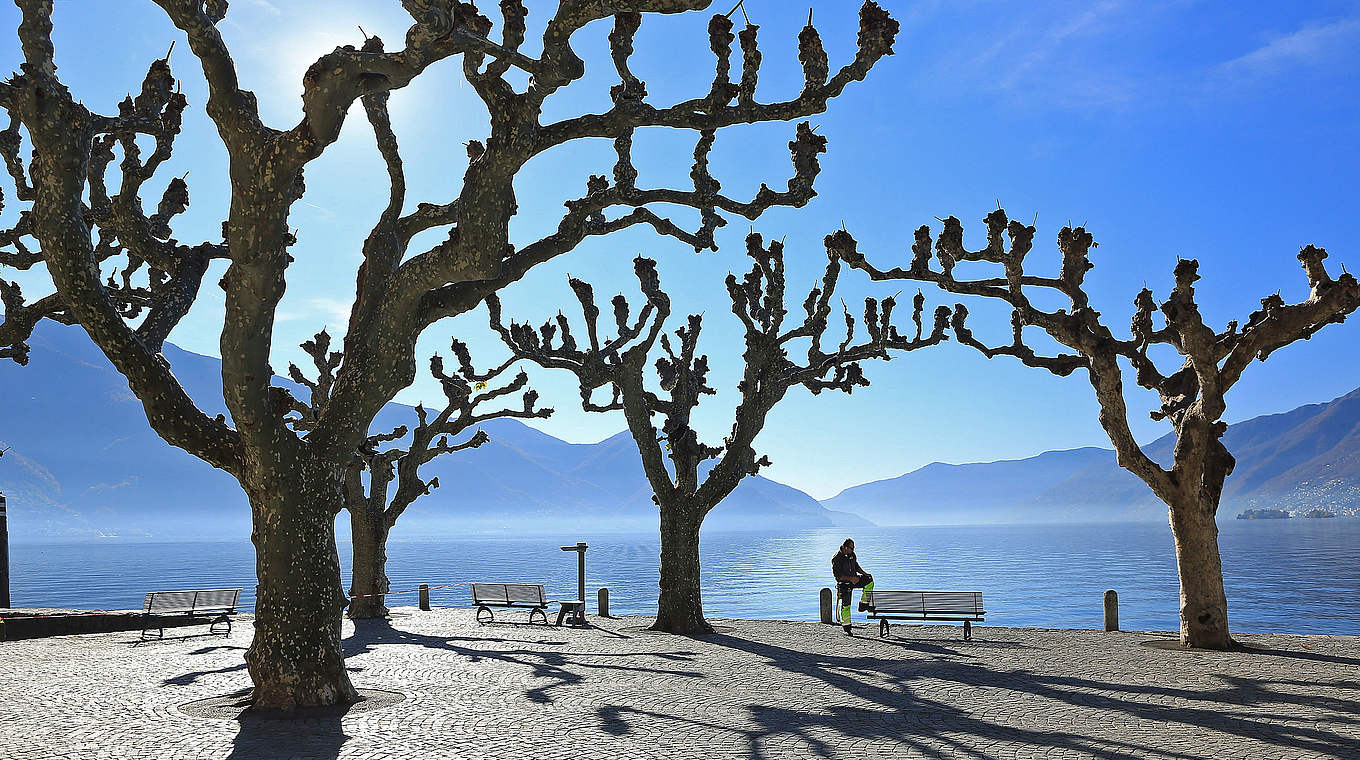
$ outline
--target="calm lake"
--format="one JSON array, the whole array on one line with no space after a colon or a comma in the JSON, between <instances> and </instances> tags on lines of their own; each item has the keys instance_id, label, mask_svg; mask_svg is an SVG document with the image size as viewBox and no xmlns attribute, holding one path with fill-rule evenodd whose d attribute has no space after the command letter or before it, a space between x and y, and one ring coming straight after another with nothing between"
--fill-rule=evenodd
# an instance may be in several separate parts
<instances>
[{"instance_id":1,"label":"calm lake","mask_svg":"<svg viewBox=\"0 0 1360 760\"><path fill-rule=\"evenodd\" d=\"M870 528L852 531L862 565L874 575L879 589L983 590L990 625L1095 629L1102 625L1102 593L1117 589L1123 630L1177 630L1178 587L1169 527L1156 524L1075 525ZM1220 534L1233 631L1360 635L1360 519L1226 520ZM113 541L73 544L20 544L11 546L12 600L15 607L138 609L147 590L244 586L243 603L248 610L254 601L253 547L247 542L156 543ZM400 525L388 551L393 591L477 580L545 583L555 599L575 596L577 555L560 551L559 546L586 540L588 597L593 612L595 588L609 586L615 614L654 613L659 545L656 535L582 535L536 538L479 537L466 539L400 540ZM704 606L708 616L816 620L818 590L830 582L829 561L847 531L833 529L777 533L712 533L702 539ZM469 590L463 587L432 593L436 606L469 606ZM416 594L390 596L389 605L415 604ZM348 544L340 544L341 561L348 573Z\"/></svg>"}]
</instances>

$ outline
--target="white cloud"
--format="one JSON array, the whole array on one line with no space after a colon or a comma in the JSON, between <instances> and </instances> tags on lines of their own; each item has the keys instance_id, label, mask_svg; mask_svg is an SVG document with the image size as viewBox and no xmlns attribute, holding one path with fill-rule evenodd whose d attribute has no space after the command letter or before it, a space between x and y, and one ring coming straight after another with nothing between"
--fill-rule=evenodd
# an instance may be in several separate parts
<instances>
[{"instance_id":1,"label":"white cloud","mask_svg":"<svg viewBox=\"0 0 1360 760\"><path fill-rule=\"evenodd\" d=\"M1133 7L1125 0L1102 0L1094 3L1058 3L1011 14L1004 23L965 37L954 53L945 55L927 74L933 82L949 81L963 83L962 89L979 89L997 92L1025 101L1085 108L1098 105L1121 107L1143 90L1128 72L1106 62L1099 53L1101 42L1135 24L1146 24L1153 13L1170 7L1167 0Z\"/></svg>"},{"instance_id":2,"label":"white cloud","mask_svg":"<svg viewBox=\"0 0 1360 760\"><path fill-rule=\"evenodd\" d=\"M324 296L304 298L300 304L302 308L282 309L276 315L276 322L283 322L303 320L318 321L324 321L326 326L344 328L348 323L352 302Z\"/></svg>"},{"instance_id":3,"label":"white cloud","mask_svg":"<svg viewBox=\"0 0 1360 760\"><path fill-rule=\"evenodd\" d=\"M1070 38L1099 33L1103 24L1122 9L1122 0L1105 0L1085 10L1075 16L1049 28L1026 50L1022 52L999 84L1004 89L1011 89L1031 70L1050 59L1061 50L1061 45Z\"/></svg>"},{"instance_id":4,"label":"white cloud","mask_svg":"<svg viewBox=\"0 0 1360 760\"><path fill-rule=\"evenodd\" d=\"M1242 56L1220 64L1219 69L1222 73L1243 77L1275 76L1294 66L1324 64L1340 54L1353 51L1360 42L1360 18L1345 18L1327 23L1311 24L1291 33L1274 37L1260 47Z\"/></svg>"},{"instance_id":5,"label":"white cloud","mask_svg":"<svg viewBox=\"0 0 1360 760\"><path fill-rule=\"evenodd\" d=\"M276 6L267 0L252 0L252 4L256 7L269 13L275 16L282 16L282 11Z\"/></svg>"}]
</instances>

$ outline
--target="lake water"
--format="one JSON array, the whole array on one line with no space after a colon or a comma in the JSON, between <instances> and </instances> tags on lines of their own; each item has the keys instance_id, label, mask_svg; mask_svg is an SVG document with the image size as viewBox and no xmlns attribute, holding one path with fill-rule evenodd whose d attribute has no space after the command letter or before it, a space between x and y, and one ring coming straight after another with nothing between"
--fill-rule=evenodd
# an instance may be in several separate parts
<instances>
[{"instance_id":1,"label":"lake water","mask_svg":"<svg viewBox=\"0 0 1360 760\"><path fill-rule=\"evenodd\" d=\"M1098 629L1102 624L1102 594L1111 587L1119 592L1121 627L1126 630L1177 630L1178 590L1170 528L1156 524L1094 524L1078 525L876 528L853 531L861 563L884 589L983 590L991 625ZM1340 518L1225 522L1220 535L1232 628L1236 631L1360 635L1360 520ZM556 598L572 598L576 587L576 554L561 552L560 545L587 541L587 587L592 611L596 587L609 586L614 614L649 614L655 611L659 542L655 535L578 535L549 538L482 537L452 540L400 540L400 525L389 548L389 571L394 592L471 580L542 582ZM247 542L158 543L110 541L74 544L11 545L12 601L16 607L138 609L147 590L244 586L243 607L253 605L253 547ZM704 606L707 616L815 620L818 614L818 590L830 582L829 559L847 533L842 529L772 533L711 533L702 541ZM435 605L469 606L466 586L432 593ZM389 596L389 605L415 604L416 594ZM347 575L349 545L341 544L340 553Z\"/></svg>"}]
</instances>

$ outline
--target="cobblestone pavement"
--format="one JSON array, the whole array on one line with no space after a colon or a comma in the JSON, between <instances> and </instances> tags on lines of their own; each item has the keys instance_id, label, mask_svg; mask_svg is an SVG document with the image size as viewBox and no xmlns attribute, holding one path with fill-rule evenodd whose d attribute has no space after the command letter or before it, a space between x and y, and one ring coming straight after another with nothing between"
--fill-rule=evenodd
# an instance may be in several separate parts
<instances>
[{"instance_id":1,"label":"cobblestone pavement","mask_svg":"<svg viewBox=\"0 0 1360 760\"><path fill-rule=\"evenodd\" d=\"M643 632L641 619L596 620L596 628L572 630L500 623L479 628L469 610L403 610L392 621L344 626L350 667L356 686L402 692L406 699L394 707L324 719L282 721L193 718L177 706L249 687L242 659L252 628L244 618L230 637L202 635L205 628L166 630L166 640L138 645L135 631L0 643L0 758L575 758L585 756L656 758L909 758L1360 758L1360 637L1241 635L1258 650L1246 653L1163 651L1140 645L1157 634L978 627L973 642L961 641L959 628L896 626L887 641L866 628L854 639L824 624L721 620L719 634L689 639Z\"/></svg>"}]
</instances>

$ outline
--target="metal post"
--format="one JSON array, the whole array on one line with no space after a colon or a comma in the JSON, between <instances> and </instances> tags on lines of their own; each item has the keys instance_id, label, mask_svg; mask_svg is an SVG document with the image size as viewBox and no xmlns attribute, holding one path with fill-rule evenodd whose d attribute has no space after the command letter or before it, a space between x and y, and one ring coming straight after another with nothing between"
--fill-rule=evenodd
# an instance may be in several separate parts
<instances>
[{"instance_id":1,"label":"metal post","mask_svg":"<svg viewBox=\"0 0 1360 760\"><path fill-rule=\"evenodd\" d=\"M826 624L833 624L833 596L831 588L823 587L820 591L819 595L820 609L820 622Z\"/></svg>"},{"instance_id":2,"label":"metal post","mask_svg":"<svg viewBox=\"0 0 1360 760\"><path fill-rule=\"evenodd\" d=\"M601 587L597 592L597 614L602 617L606 618L610 617L609 606L609 588Z\"/></svg>"},{"instance_id":3,"label":"metal post","mask_svg":"<svg viewBox=\"0 0 1360 760\"><path fill-rule=\"evenodd\" d=\"M9 567L8 535L5 496L0 492L0 608L11 608L10 590Z\"/></svg>"},{"instance_id":4,"label":"metal post","mask_svg":"<svg viewBox=\"0 0 1360 760\"><path fill-rule=\"evenodd\" d=\"M1104 594L1104 627L1105 631L1119 631L1118 610L1118 598L1115 590L1107 590Z\"/></svg>"},{"instance_id":5,"label":"metal post","mask_svg":"<svg viewBox=\"0 0 1360 760\"><path fill-rule=\"evenodd\" d=\"M582 604L577 615L574 615L571 621L576 624L585 624L585 603L586 599L585 588L585 553L588 547L585 542L579 542L574 545L560 547L562 551L573 551L578 552L578 590L577 599L581 600Z\"/></svg>"},{"instance_id":6,"label":"metal post","mask_svg":"<svg viewBox=\"0 0 1360 760\"><path fill-rule=\"evenodd\" d=\"M423 611L431 611L429 585L422 583L419 587L419 609Z\"/></svg>"}]
</instances>

